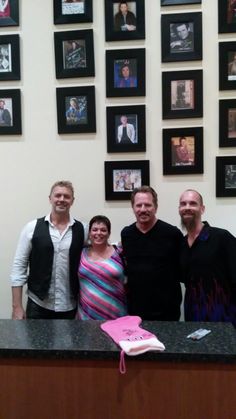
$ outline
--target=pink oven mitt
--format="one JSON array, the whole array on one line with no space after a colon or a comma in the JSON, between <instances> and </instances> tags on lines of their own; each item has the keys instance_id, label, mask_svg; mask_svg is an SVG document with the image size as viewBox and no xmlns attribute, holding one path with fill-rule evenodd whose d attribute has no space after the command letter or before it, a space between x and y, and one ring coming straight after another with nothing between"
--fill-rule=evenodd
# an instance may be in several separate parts
<instances>
[{"instance_id":1,"label":"pink oven mitt","mask_svg":"<svg viewBox=\"0 0 236 419\"><path fill-rule=\"evenodd\" d=\"M123 373L125 372L124 356L125 352L128 355L136 355L141 354L145 352L154 350L159 351L165 350L165 347L162 342L159 341L155 335L139 326L142 320L139 316L125 316L113 320L107 321L101 325L101 329L107 333L122 349L121 353L120 366L120 372Z\"/></svg>"}]
</instances>

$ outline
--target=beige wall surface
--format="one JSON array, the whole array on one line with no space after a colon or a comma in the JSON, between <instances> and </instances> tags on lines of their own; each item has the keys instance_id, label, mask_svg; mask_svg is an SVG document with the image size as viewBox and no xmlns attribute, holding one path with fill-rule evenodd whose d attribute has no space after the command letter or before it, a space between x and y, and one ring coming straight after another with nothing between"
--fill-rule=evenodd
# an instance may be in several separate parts
<instances>
[{"instance_id":1,"label":"beige wall surface","mask_svg":"<svg viewBox=\"0 0 236 419\"><path fill-rule=\"evenodd\" d=\"M53 25L53 0L20 0L20 27L0 27L0 35L16 33L20 35L21 81L0 81L0 89L20 88L22 97L22 135L10 136L0 136L0 177L2 186L0 228L1 235L0 268L0 318L7 318L11 317L11 293L9 277L13 258L19 234L24 224L30 220L43 215L49 212L48 195L51 184L56 180L66 179L71 180L75 187L76 197L72 212L75 217L85 222L98 213L106 214L112 220L112 240L118 241L121 228L134 220L128 201L105 201L104 184L104 161L129 160L150 160L150 183L158 191L159 199L158 216L166 221L179 226L179 218L177 210L179 194L186 188L197 188L203 195L206 206L206 217L211 224L228 229L236 235L235 198L215 198L215 155L235 155L235 148L218 149L218 99L223 98L234 98L235 91L219 92L218 85L218 40L234 40L234 34L218 35L217 14L217 0L205 0L199 5L160 7L160 0L146 0L146 39L137 41L105 42L104 0L93 0L93 23ZM174 63L161 63L160 13L181 13L202 10L203 20L203 60ZM178 70L203 69L203 88L204 114L203 118L172 120L162 120L162 94L161 75L162 71ZM204 126L204 175L162 176L162 128ZM130 98L106 98L105 49L146 48L146 96ZM55 31L82 29L93 29L95 48L95 77L87 78L56 79L53 36ZM106 106L129 105L134 104L146 104L146 130L147 152L108 154L106 150ZM82 86L94 85L96 93L97 134L68 134L58 135L56 116L56 87Z\"/></svg>"}]
</instances>

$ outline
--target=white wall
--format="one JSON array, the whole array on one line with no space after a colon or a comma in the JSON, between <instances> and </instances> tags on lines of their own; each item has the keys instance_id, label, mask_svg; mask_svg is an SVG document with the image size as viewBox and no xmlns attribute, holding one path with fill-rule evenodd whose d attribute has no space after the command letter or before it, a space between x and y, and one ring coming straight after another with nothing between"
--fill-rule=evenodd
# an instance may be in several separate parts
<instances>
[{"instance_id":1,"label":"white wall","mask_svg":"<svg viewBox=\"0 0 236 419\"><path fill-rule=\"evenodd\" d=\"M0 222L1 242L0 261L1 277L0 290L0 318L9 318L11 314L11 295L9 275L18 237L21 229L26 222L49 212L48 195L51 184L56 180L67 179L73 182L76 192L76 199L73 210L73 215L86 222L97 213L103 213L112 219L112 240L118 240L121 228L133 220L129 202L104 201L104 160L150 159L151 185L159 192L159 217L179 226L177 208L179 195L186 188L192 187L198 189L203 195L207 208L206 217L212 224L227 228L236 234L235 199L215 199L215 155L233 155L236 149L218 149L218 99L223 97L231 98L235 95L234 91L220 93L218 89L218 39L235 39L232 35L218 35L217 20L217 0L204 0L201 5L166 7L161 10L159 0L146 0L146 41L104 43L104 0L94 0L94 20L92 24L69 25L53 25L52 0L20 0L20 28L0 28L0 33L19 33L21 40L21 61L22 79L18 82L0 82L0 88L20 88L22 93L22 118L23 132L22 136L0 136L1 217ZM161 64L160 37L160 13L170 13L203 10L203 61ZM161 70L196 69L202 67L204 75L204 118L162 121L161 86ZM105 49L127 48L146 47L146 98L105 98ZM96 78L55 80L55 72L53 37L54 31L72 29L94 28ZM204 175L162 176L162 128L204 126ZM130 154L106 154L106 124L105 111L106 105L131 104L142 104L146 103L147 152ZM79 86L95 84L96 92L97 134L57 135L55 87Z\"/></svg>"}]
</instances>

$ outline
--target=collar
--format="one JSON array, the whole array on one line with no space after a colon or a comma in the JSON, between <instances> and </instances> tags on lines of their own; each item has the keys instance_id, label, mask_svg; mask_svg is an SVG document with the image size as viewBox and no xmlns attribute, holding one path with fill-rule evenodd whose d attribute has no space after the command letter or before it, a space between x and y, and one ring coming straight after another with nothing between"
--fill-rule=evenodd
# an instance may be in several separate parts
<instances>
[{"instance_id":1,"label":"collar","mask_svg":"<svg viewBox=\"0 0 236 419\"><path fill-rule=\"evenodd\" d=\"M53 223L51 222L50 217L51 213L47 214L45 217L45 221L47 221L50 225L54 227ZM73 226L74 222L75 224L75 219L70 215L68 226Z\"/></svg>"},{"instance_id":2,"label":"collar","mask_svg":"<svg viewBox=\"0 0 236 419\"><path fill-rule=\"evenodd\" d=\"M198 237L198 239L202 241L206 241L209 237L210 233L209 229L210 227L209 223L207 221L203 221L204 226L203 227Z\"/></svg>"},{"instance_id":3,"label":"collar","mask_svg":"<svg viewBox=\"0 0 236 419\"><path fill-rule=\"evenodd\" d=\"M199 234L194 241L198 240L203 241L207 241L209 237L210 233L210 226L208 222L207 221L203 221L204 226L203 227ZM186 242L188 238L188 235L185 236Z\"/></svg>"}]
</instances>

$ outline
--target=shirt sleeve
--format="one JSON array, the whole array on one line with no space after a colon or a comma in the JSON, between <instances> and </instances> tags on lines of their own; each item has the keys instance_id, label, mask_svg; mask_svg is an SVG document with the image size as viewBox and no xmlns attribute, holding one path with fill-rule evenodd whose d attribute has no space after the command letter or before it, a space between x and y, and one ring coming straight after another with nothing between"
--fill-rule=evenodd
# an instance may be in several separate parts
<instances>
[{"instance_id":1,"label":"shirt sleeve","mask_svg":"<svg viewBox=\"0 0 236 419\"><path fill-rule=\"evenodd\" d=\"M229 279L232 285L236 286L236 262L235 264L236 256L236 239L230 232L226 231L224 236L223 247L223 252L225 252L226 258L226 262L228 267L228 271Z\"/></svg>"},{"instance_id":2,"label":"shirt sleeve","mask_svg":"<svg viewBox=\"0 0 236 419\"><path fill-rule=\"evenodd\" d=\"M23 286L27 282L28 272L29 258L32 247L32 239L37 220L28 223L23 229L20 235L15 255L13 262L13 265L10 277L12 287Z\"/></svg>"},{"instance_id":3,"label":"shirt sleeve","mask_svg":"<svg viewBox=\"0 0 236 419\"><path fill-rule=\"evenodd\" d=\"M130 123L131 134L131 138L130 139L133 144L135 141L135 130L133 125L131 124Z\"/></svg>"},{"instance_id":4,"label":"shirt sleeve","mask_svg":"<svg viewBox=\"0 0 236 419\"><path fill-rule=\"evenodd\" d=\"M88 245L89 233L89 227L88 223L82 222L82 223L84 230L84 246L87 246Z\"/></svg>"}]
</instances>

